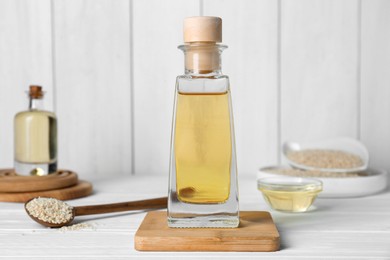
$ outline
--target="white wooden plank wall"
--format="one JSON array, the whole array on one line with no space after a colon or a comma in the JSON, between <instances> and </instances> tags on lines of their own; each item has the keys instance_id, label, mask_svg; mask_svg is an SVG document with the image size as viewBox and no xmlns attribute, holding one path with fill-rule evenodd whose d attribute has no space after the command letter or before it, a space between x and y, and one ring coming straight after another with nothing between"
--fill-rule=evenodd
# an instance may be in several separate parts
<instances>
[{"instance_id":1,"label":"white wooden plank wall","mask_svg":"<svg viewBox=\"0 0 390 260\"><path fill-rule=\"evenodd\" d=\"M343 136L358 137L358 82L357 68L358 60L358 1L352 0L339 1L335 0L299 0L295 1L283 1L281 8L281 55L280 59L281 73L281 140L316 140L334 136Z\"/></svg>"},{"instance_id":2,"label":"white wooden plank wall","mask_svg":"<svg viewBox=\"0 0 390 260\"><path fill-rule=\"evenodd\" d=\"M1 0L0 8L0 168L12 166L13 143L12 122L14 114L24 108L27 103L23 92L30 83L42 84L47 92L47 108L56 110L59 120L59 167L74 169L83 176L95 176L141 174L167 174L168 166L171 120L175 77L183 72L183 55L176 48L182 41L182 21L184 17L204 14L220 16L224 19L224 41L229 47L223 55L223 70L231 79L235 119L239 174L255 176L257 167L280 162L280 144L286 140L310 140L342 135L362 139L370 149L373 166L390 169L390 104L390 79L388 71L390 64L390 0L298 0L294 1L252 0L244 1L222 0L161 1L157 0L85 0L75 1L53 0Z\"/></svg>"},{"instance_id":3,"label":"white wooden plank wall","mask_svg":"<svg viewBox=\"0 0 390 260\"><path fill-rule=\"evenodd\" d=\"M231 84L237 151L237 161L240 174L255 174L256 169L261 165L276 165L278 158L278 113L277 58L277 30L278 8L277 1L269 0L259 1L255 0L245 1L236 1L212 0L203 2L203 15L218 16L223 19L223 41L230 47L222 53L223 72L229 75Z\"/></svg>"},{"instance_id":4,"label":"white wooden plank wall","mask_svg":"<svg viewBox=\"0 0 390 260\"><path fill-rule=\"evenodd\" d=\"M27 96L25 93L29 84L40 84L45 85L47 93L46 96L46 108L53 109L53 104L52 63L51 56L52 52L51 43L51 25L50 0L39 1L11 0L2 0L0 3L0 168L9 167L13 165L13 118L16 112L23 110L28 104Z\"/></svg>"},{"instance_id":5,"label":"white wooden plank wall","mask_svg":"<svg viewBox=\"0 0 390 260\"><path fill-rule=\"evenodd\" d=\"M54 0L52 6L54 15L55 73L56 90L57 94L56 104L59 121L59 165L65 167L76 170L82 174L92 174L97 176L131 174L131 110L130 77L131 73L130 60L130 5L128 0L111 1L107 0L67 1L60 1Z\"/></svg>"},{"instance_id":6,"label":"white wooden plank wall","mask_svg":"<svg viewBox=\"0 0 390 260\"><path fill-rule=\"evenodd\" d=\"M199 15L199 2L195 0L186 1L178 0L150 0L146 1L133 1L133 35L134 57L133 63L134 69L133 89L134 111L134 160L133 171L137 174L167 174L169 166L170 136L173 109L174 95L176 76L184 73L184 55L176 48L182 41L182 22L185 17Z\"/></svg>"},{"instance_id":7,"label":"white wooden plank wall","mask_svg":"<svg viewBox=\"0 0 390 260\"><path fill-rule=\"evenodd\" d=\"M375 1L363 0L362 5L361 28L362 39L361 46L361 72L360 76L361 82L361 137L364 143L366 143L371 154L371 161L373 165L390 170L390 70L390 1L384 0L373 0Z\"/></svg>"}]
</instances>

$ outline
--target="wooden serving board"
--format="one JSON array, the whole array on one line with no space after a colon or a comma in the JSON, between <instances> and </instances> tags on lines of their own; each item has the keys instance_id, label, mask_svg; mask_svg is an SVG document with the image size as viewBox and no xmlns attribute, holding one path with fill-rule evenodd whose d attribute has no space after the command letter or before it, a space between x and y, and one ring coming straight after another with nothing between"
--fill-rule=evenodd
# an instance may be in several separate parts
<instances>
[{"instance_id":1,"label":"wooden serving board","mask_svg":"<svg viewBox=\"0 0 390 260\"><path fill-rule=\"evenodd\" d=\"M58 189L48 190L44 191L22 192L4 193L0 193L0 201L5 202L25 202L33 198L38 197L49 197L56 198L62 200L66 200L78 198L87 196L92 193L92 186L90 182L84 181L79 181L76 185L69 187Z\"/></svg>"},{"instance_id":2,"label":"wooden serving board","mask_svg":"<svg viewBox=\"0 0 390 260\"><path fill-rule=\"evenodd\" d=\"M68 170L59 170L55 173L44 176L25 176L17 175L14 171L14 169L2 169L0 172L0 193L11 192L28 192L50 190L63 188L73 186L78 183L78 177L76 173Z\"/></svg>"},{"instance_id":3,"label":"wooden serving board","mask_svg":"<svg viewBox=\"0 0 390 260\"><path fill-rule=\"evenodd\" d=\"M280 245L279 234L275 225L269 212L257 211L244 211L240 212L240 224L238 228L217 228L213 229L209 228L204 229L198 228L183 229L179 228L169 228L167 225L167 215L166 211L154 211L147 214L141 225L135 235L135 249L141 251L237 251L260 252L278 251Z\"/></svg>"}]
</instances>

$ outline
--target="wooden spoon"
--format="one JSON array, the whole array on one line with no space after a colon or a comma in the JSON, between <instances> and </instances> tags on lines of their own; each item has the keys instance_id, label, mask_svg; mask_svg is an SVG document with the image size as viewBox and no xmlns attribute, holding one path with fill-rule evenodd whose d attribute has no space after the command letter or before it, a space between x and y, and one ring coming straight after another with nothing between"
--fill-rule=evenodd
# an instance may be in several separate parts
<instances>
[{"instance_id":1,"label":"wooden spoon","mask_svg":"<svg viewBox=\"0 0 390 260\"><path fill-rule=\"evenodd\" d=\"M72 222L76 215L77 216L99 214L117 212L136 210L151 209L159 209L167 207L167 197L161 197L163 198L158 198L146 200L127 202L108 204L96 205L82 206L72 207L72 215L69 221L62 223L58 224L44 221L30 214L26 206L34 198L26 202L24 206L27 213L32 219L38 223L47 227L53 227L57 228L68 225ZM66 203L59 200L62 203Z\"/></svg>"}]
</instances>

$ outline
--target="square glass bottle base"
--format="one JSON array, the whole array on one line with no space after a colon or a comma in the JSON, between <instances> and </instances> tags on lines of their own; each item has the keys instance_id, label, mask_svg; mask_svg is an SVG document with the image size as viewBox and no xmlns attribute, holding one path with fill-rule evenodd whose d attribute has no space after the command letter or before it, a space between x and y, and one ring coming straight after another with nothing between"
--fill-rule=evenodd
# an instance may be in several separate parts
<instances>
[{"instance_id":1,"label":"square glass bottle base","mask_svg":"<svg viewBox=\"0 0 390 260\"><path fill-rule=\"evenodd\" d=\"M178 218L168 217L168 226L172 228L237 228L239 225L239 216L217 215L211 216L200 216L194 217Z\"/></svg>"},{"instance_id":2,"label":"square glass bottle base","mask_svg":"<svg viewBox=\"0 0 390 260\"><path fill-rule=\"evenodd\" d=\"M168 209L167 214L168 226L172 228L237 228L239 225L239 215L238 200L237 196L230 196L228 200L223 203L203 204L187 203L179 200L176 193L171 193L168 199Z\"/></svg>"}]
</instances>

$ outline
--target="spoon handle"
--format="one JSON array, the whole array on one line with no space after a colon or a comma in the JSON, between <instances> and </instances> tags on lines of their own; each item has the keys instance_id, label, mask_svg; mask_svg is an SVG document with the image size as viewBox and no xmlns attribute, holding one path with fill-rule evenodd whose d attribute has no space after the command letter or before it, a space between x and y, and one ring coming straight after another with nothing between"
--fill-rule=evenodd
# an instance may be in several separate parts
<instances>
[{"instance_id":1,"label":"spoon handle","mask_svg":"<svg viewBox=\"0 0 390 260\"><path fill-rule=\"evenodd\" d=\"M106 204L99 205L83 206L74 207L75 212L75 216L76 216L107 213L116 212L135 210L150 209L167 208L167 197L158 198L138 201L124 202L120 203Z\"/></svg>"}]
</instances>

